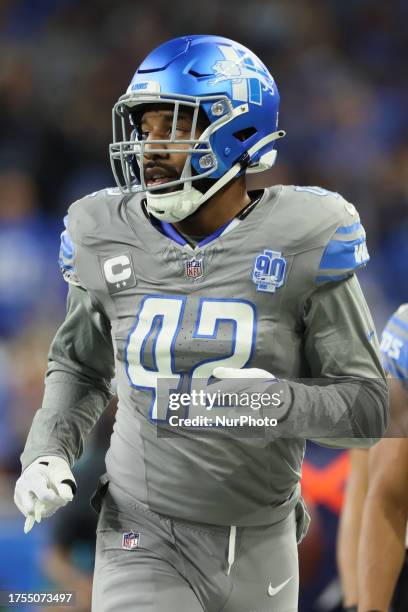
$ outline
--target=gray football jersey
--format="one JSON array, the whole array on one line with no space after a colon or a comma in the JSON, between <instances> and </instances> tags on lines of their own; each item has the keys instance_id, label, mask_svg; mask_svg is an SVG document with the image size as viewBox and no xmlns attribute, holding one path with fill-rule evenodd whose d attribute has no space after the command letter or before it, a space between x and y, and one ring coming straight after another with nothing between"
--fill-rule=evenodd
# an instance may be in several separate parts
<instances>
[{"instance_id":1,"label":"gray football jersey","mask_svg":"<svg viewBox=\"0 0 408 612\"><path fill-rule=\"evenodd\" d=\"M195 381L209 378L215 366L263 368L280 378L351 378L384 379L373 323L354 272L368 261L364 231L355 208L338 195L316 188L277 186L266 190L257 206L240 223L236 220L192 248L170 225L153 223L144 212L141 193L125 197L116 190L103 190L71 205L62 241L61 262L66 279L74 286L71 291L74 307L86 292L89 311L106 321L97 334L106 336L108 324L111 328L119 405L106 463L108 478L138 502L158 513L213 524L255 525L273 523L285 517L298 501L304 445L303 439L220 439L215 436L158 436L157 423L168 419L168 411L157 400L158 381L163 378L172 379L172 388L194 387ZM100 390L111 375L112 360L107 358L104 372L96 342L89 341L81 348L85 368L98 361L93 375ZM293 390L309 410L323 410L322 391L294 383ZM54 440L53 451L74 460L81 450L71 443L70 449ZM56 370L79 372L78 362L71 368L65 355L63 367L50 365L48 377L51 382ZM370 409L384 421L384 398L373 397ZM38 444L34 451L27 442L25 460L41 453ZM68 343L81 342L80 324Z\"/></svg>"}]
</instances>

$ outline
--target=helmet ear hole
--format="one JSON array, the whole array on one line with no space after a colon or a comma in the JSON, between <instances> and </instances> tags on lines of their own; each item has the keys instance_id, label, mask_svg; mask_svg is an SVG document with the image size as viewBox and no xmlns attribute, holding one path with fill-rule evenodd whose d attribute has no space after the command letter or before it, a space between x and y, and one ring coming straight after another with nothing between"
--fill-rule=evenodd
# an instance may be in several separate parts
<instances>
[{"instance_id":1,"label":"helmet ear hole","mask_svg":"<svg viewBox=\"0 0 408 612\"><path fill-rule=\"evenodd\" d=\"M257 133L258 130L254 127L250 127L238 131L234 133L233 134L234 137L241 142L245 142L247 140L252 136Z\"/></svg>"}]
</instances>

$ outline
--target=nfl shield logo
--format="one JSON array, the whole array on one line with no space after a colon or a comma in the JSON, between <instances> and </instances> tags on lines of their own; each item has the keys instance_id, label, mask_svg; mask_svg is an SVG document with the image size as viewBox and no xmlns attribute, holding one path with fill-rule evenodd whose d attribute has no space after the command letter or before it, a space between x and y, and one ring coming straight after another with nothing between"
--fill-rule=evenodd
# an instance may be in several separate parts
<instances>
[{"instance_id":1,"label":"nfl shield logo","mask_svg":"<svg viewBox=\"0 0 408 612\"><path fill-rule=\"evenodd\" d=\"M203 275L203 260L201 259L194 258L185 262L185 272L187 277L195 280L201 278Z\"/></svg>"},{"instance_id":2,"label":"nfl shield logo","mask_svg":"<svg viewBox=\"0 0 408 612\"><path fill-rule=\"evenodd\" d=\"M139 544L140 536L140 534L132 531L124 533L123 532L122 541L122 548L126 550L132 550L138 548Z\"/></svg>"}]
</instances>

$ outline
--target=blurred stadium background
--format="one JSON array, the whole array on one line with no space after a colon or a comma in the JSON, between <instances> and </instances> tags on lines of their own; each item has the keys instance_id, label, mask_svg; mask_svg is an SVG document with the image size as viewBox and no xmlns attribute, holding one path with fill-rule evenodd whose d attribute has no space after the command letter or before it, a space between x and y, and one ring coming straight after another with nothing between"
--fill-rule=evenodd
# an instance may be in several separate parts
<instances>
[{"instance_id":1,"label":"blurred stadium background","mask_svg":"<svg viewBox=\"0 0 408 612\"><path fill-rule=\"evenodd\" d=\"M103 466L103 455L108 441L114 407L96 432L78 468L82 497L73 509L23 535L23 521L13 504L13 487L20 469L19 458L34 413L40 405L48 345L57 325L63 319L66 289L60 276L57 261L62 220L68 204L80 196L113 183L108 160L108 144L111 138L111 107L126 87L138 63L151 49L167 39L187 33L216 33L238 40L256 52L272 71L281 92L280 126L289 134L279 145L278 164L268 177L269 182L319 185L338 192L357 205L367 232L371 263L360 275L379 331L398 303L407 300L408 256L408 96L406 59L408 55L408 3L404 0L313 0L232 0L197 2L178 0L123 0L119 3L104 0L0 0L0 508L0 590L76 589L80 594L76 610L89 610L94 519L87 507L87 496ZM341 599L333 561L336 528L348 466L347 454L309 445L304 472L304 489L315 521L303 549L301 610L306 612L335 611Z\"/></svg>"}]
</instances>

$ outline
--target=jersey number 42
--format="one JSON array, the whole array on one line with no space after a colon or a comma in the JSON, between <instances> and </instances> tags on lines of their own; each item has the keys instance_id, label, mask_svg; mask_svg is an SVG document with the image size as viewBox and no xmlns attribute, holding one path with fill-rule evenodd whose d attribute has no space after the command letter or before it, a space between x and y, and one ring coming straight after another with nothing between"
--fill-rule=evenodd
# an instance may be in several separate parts
<instances>
[{"instance_id":1,"label":"jersey number 42","mask_svg":"<svg viewBox=\"0 0 408 612\"><path fill-rule=\"evenodd\" d=\"M183 319L187 297L148 295L142 301L133 327L129 335L126 348L126 368L129 381L132 387L141 390L149 391L152 395L149 417L152 421L166 421L167 413L167 402L158 402L158 382L164 379L171 389L179 389L183 378L183 373L175 369L175 350L177 339L183 327ZM230 352L215 358L205 359L196 363L187 373L189 390L193 388L211 377L214 367L219 366L238 368L243 368L249 363L255 346L256 330L256 318L255 307L250 301L235 299L223 299L201 298L199 304L191 342L200 338L217 341L220 322L231 321L233 329ZM153 368L146 366L145 353L149 344Z\"/></svg>"}]
</instances>

